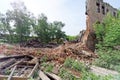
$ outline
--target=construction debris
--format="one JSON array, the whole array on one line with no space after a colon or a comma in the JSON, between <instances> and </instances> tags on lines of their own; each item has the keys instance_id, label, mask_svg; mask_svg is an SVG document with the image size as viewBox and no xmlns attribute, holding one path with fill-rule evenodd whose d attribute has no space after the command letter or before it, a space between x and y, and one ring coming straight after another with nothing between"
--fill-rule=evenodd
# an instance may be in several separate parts
<instances>
[{"instance_id":1,"label":"construction debris","mask_svg":"<svg viewBox=\"0 0 120 80\"><path fill-rule=\"evenodd\" d=\"M27 80L31 78L35 78L35 80L37 79L38 80L61 80L60 77L59 77L56 75L52 73L44 73L44 72L40 70L38 60L37 61L35 57L36 62L32 61L35 59L33 57L26 55L18 55L20 56L16 55L18 56L12 56L0 58L0 63L1 61L0 68L0 80L5 80L3 79L8 80ZM38 76L35 75L38 74ZM35 63L30 63L33 62Z\"/></svg>"},{"instance_id":2,"label":"construction debris","mask_svg":"<svg viewBox=\"0 0 120 80\"><path fill-rule=\"evenodd\" d=\"M20 44L21 47L27 47L40 48L54 48L58 46L58 44L56 43L51 43L53 42L46 44L42 43L40 40L36 39L32 39L30 40L29 40L26 42Z\"/></svg>"},{"instance_id":3,"label":"construction debris","mask_svg":"<svg viewBox=\"0 0 120 80\"><path fill-rule=\"evenodd\" d=\"M85 63L90 64L97 56L94 52L95 48L95 44L96 36L95 37L94 32L91 31L89 25L89 17L88 15L87 22L87 27L86 31L84 31L82 35L81 35L79 40L71 42L66 42L59 46L55 43L44 44L39 41L40 40L34 39L27 41L29 42L24 43L19 46L11 46L1 45L0 48L0 53L8 55L23 55L21 56L16 56L0 58L0 62L2 63L2 65L0 64L0 79L17 80L26 80L31 77L33 77L35 72L37 71L38 75L39 74L37 78L39 80L39 78L43 80L62 80L58 76L52 73L46 73L42 72L39 68L39 63L43 62L44 60L48 62L54 63L55 67L57 65L61 65L65 62L66 58L72 58L76 60L81 61ZM31 57L32 56L36 57L35 58ZM57 72L58 71L54 72L57 73ZM30 56L28 56L29 54ZM7 74L6 72L7 70Z\"/></svg>"},{"instance_id":4,"label":"construction debris","mask_svg":"<svg viewBox=\"0 0 120 80\"><path fill-rule=\"evenodd\" d=\"M46 72L46 75L52 79L53 80L62 80L59 76L55 75L56 74Z\"/></svg>"},{"instance_id":5,"label":"construction debris","mask_svg":"<svg viewBox=\"0 0 120 80\"><path fill-rule=\"evenodd\" d=\"M44 73L44 71L43 73L40 69L39 74L40 78L43 80L50 80Z\"/></svg>"},{"instance_id":6,"label":"construction debris","mask_svg":"<svg viewBox=\"0 0 120 80\"><path fill-rule=\"evenodd\" d=\"M16 55L18 56L12 56L0 58L0 63L1 61L0 66L0 79L3 80L5 79L10 80L21 80L22 79L22 80L27 80L30 76L33 76L33 74L35 71L36 67L38 67L38 64L37 63L35 64L36 63L32 64L28 62L33 59L33 57L26 55L18 55L20 56ZM19 77L23 77L23 78L23 79L22 78L20 79L18 79ZM25 79L24 77L26 77Z\"/></svg>"}]
</instances>

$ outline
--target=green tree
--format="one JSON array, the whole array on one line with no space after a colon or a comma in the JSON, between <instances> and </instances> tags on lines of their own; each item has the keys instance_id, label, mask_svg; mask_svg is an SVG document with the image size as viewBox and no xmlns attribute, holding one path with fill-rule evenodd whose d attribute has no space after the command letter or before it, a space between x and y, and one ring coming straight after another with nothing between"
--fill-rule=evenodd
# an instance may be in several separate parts
<instances>
[{"instance_id":1,"label":"green tree","mask_svg":"<svg viewBox=\"0 0 120 80\"><path fill-rule=\"evenodd\" d=\"M5 14L1 14L0 20L1 28L0 28L2 36L5 37L3 38L9 42L13 41L12 40L12 35L14 31L12 29L10 25L10 18L8 18L8 14L7 13Z\"/></svg>"},{"instance_id":2,"label":"green tree","mask_svg":"<svg viewBox=\"0 0 120 80\"><path fill-rule=\"evenodd\" d=\"M63 23L59 21L55 21L52 23L48 23L47 18L44 14L41 14L38 19L37 22L36 27L34 27L35 34L37 34L37 35L40 39L41 41L47 43L54 40L57 40L55 41L59 43L61 38L65 38L66 35L64 34L66 33L61 30L64 26L64 24Z\"/></svg>"},{"instance_id":3,"label":"green tree","mask_svg":"<svg viewBox=\"0 0 120 80\"><path fill-rule=\"evenodd\" d=\"M47 17L43 14L39 15L39 18L38 18L36 26L34 28L35 34L37 34L37 35L40 39L42 42L46 42L46 44L49 40L49 30L48 26Z\"/></svg>"},{"instance_id":4,"label":"green tree","mask_svg":"<svg viewBox=\"0 0 120 80\"><path fill-rule=\"evenodd\" d=\"M53 28L50 28L50 32L51 36L52 39L50 40L56 40L58 42L56 43L61 43L61 39L66 39L66 36L64 31L62 31L62 27L63 28L65 24L60 21L54 21L54 22L50 24L52 24L51 27Z\"/></svg>"},{"instance_id":5,"label":"green tree","mask_svg":"<svg viewBox=\"0 0 120 80\"><path fill-rule=\"evenodd\" d=\"M15 3L11 3L13 10L11 10L7 11L6 16L7 14L7 20L11 19L10 20L9 25L11 21L13 24L14 25L10 27L12 27L14 31L14 36L16 37L13 37L17 39L17 42L22 42L27 40L27 38L30 34L30 29L33 23L33 18L32 20L33 17L31 13L27 11L27 9L23 2L18 2L20 3L14 2Z\"/></svg>"}]
</instances>

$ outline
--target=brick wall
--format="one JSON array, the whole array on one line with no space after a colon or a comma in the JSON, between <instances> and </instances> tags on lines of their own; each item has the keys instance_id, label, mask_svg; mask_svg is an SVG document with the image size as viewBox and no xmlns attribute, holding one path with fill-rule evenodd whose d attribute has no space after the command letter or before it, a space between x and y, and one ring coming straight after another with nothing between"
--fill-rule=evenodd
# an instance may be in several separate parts
<instances>
[{"instance_id":1,"label":"brick wall","mask_svg":"<svg viewBox=\"0 0 120 80\"><path fill-rule=\"evenodd\" d=\"M90 22L90 27L93 32L94 28L93 30L93 25L95 22L102 23L103 23L103 19L107 14L108 13L109 13L114 16L117 17L117 9L112 7L112 6L107 3L103 2L103 0L86 0L86 15L88 15L90 19L90 20L89 24Z\"/></svg>"}]
</instances>

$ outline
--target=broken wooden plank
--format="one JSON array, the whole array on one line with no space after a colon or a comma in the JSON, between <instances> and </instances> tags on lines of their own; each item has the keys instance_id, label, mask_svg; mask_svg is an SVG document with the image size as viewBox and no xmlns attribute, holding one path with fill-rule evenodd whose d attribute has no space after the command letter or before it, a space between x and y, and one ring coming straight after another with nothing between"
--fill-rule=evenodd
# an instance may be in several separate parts
<instances>
[{"instance_id":1,"label":"broken wooden plank","mask_svg":"<svg viewBox=\"0 0 120 80\"><path fill-rule=\"evenodd\" d=\"M25 66L21 71L16 74L18 76L20 76L23 72L24 74L24 72L27 68L27 66Z\"/></svg>"},{"instance_id":2,"label":"broken wooden plank","mask_svg":"<svg viewBox=\"0 0 120 80\"><path fill-rule=\"evenodd\" d=\"M17 68L24 68L26 65L17 65ZM35 66L29 65L31 66L27 65L27 69L28 68L33 68Z\"/></svg>"},{"instance_id":3,"label":"broken wooden plank","mask_svg":"<svg viewBox=\"0 0 120 80\"><path fill-rule=\"evenodd\" d=\"M62 80L59 76L55 75L56 74L46 72L45 74L49 77L50 77L55 80Z\"/></svg>"},{"instance_id":4,"label":"broken wooden plank","mask_svg":"<svg viewBox=\"0 0 120 80\"><path fill-rule=\"evenodd\" d=\"M29 80L27 79L29 78L25 77L13 76L12 75L12 80ZM0 75L0 80L7 80L8 78L8 76Z\"/></svg>"},{"instance_id":5,"label":"broken wooden plank","mask_svg":"<svg viewBox=\"0 0 120 80\"><path fill-rule=\"evenodd\" d=\"M9 67L8 67L4 70L7 70L11 68L20 63L24 61L24 59L23 59L19 61L18 61Z\"/></svg>"},{"instance_id":6,"label":"broken wooden plank","mask_svg":"<svg viewBox=\"0 0 120 80\"><path fill-rule=\"evenodd\" d=\"M13 70L12 68L12 71L7 80L11 80L12 79L12 75L13 75L15 70L17 66L14 66Z\"/></svg>"},{"instance_id":7,"label":"broken wooden plank","mask_svg":"<svg viewBox=\"0 0 120 80\"><path fill-rule=\"evenodd\" d=\"M8 67L16 62L17 61L13 58L14 59L10 59L9 61L3 63L0 67L0 69L4 69Z\"/></svg>"},{"instance_id":8,"label":"broken wooden plank","mask_svg":"<svg viewBox=\"0 0 120 80\"><path fill-rule=\"evenodd\" d=\"M40 73L38 73L40 78L42 79L40 80L50 80L44 73L44 71L43 73L40 69L39 72Z\"/></svg>"},{"instance_id":9,"label":"broken wooden plank","mask_svg":"<svg viewBox=\"0 0 120 80\"><path fill-rule=\"evenodd\" d=\"M29 75L28 76L28 77L32 77L33 76L36 69L37 69L39 65L38 61L36 64Z\"/></svg>"},{"instance_id":10,"label":"broken wooden plank","mask_svg":"<svg viewBox=\"0 0 120 80\"><path fill-rule=\"evenodd\" d=\"M32 60L34 58L32 56L26 55L15 55L11 56L5 56L7 57L0 58L0 62L11 59L11 58L20 59L26 58L26 60Z\"/></svg>"}]
</instances>

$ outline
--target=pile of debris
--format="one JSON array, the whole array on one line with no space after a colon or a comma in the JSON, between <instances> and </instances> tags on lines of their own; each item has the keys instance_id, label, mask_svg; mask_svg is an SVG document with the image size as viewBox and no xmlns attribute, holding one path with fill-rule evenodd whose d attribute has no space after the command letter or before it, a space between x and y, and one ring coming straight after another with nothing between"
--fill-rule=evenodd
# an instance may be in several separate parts
<instances>
[{"instance_id":1,"label":"pile of debris","mask_svg":"<svg viewBox=\"0 0 120 80\"><path fill-rule=\"evenodd\" d=\"M35 57L40 60L38 61L40 62L45 59L47 62L54 63L56 65L63 65L63 64L67 58L72 58L79 61L89 64L95 59L97 58L97 56L94 52L95 48L96 36L92 32L90 29L89 22L89 18L88 16L87 23L88 21L87 26L86 32L85 30L82 35L81 35L79 40L74 42L66 42L63 44L58 46L57 44L53 43L48 44L46 45L42 43L38 40L34 39L29 41L25 43L20 45L21 46L11 46L1 45L0 48L0 53L2 53L8 55L22 55L20 54L26 55L30 55ZM25 69L31 71L33 71L28 73L34 73L36 65L38 65L38 63L34 64L32 64L27 61L27 63L25 63L23 62L16 65L10 69L10 72L8 76L7 75L8 80L10 80L11 76L15 76L19 75L21 76L24 74L22 74ZM60 80L62 79L57 79L53 78L53 74L45 74L41 71L39 69L39 77L43 80ZM7 64L7 67L0 67L1 68L0 72L1 70L0 74L5 74L5 72L4 72L8 66ZM13 65L17 63L15 59L12 59L8 61L11 61ZM31 70L27 68L25 67L28 66L32 69ZM30 77L31 75L27 73L27 77ZM24 67L20 67L20 70L18 70L20 65ZM17 72L17 73L13 75L14 72ZM21 79L13 79L16 80L21 80ZM26 80L27 79L23 79L22 80ZM5 76L4 78L6 78ZM16 70L17 68L17 71Z\"/></svg>"},{"instance_id":2,"label":"pile of debris","mask_svg":"<svg viewBox=\"0 0 120 80\"><path fill-rule=\"evenodd\" d=\"M0 48L2 48L2 51L0 51L7 55L13 55L18 54L16 55L22 54L27 55L31 55L35 57L40 58L47 57L48 62L49 61L53 61L58 63L63 64L66 59L66 58L70 57L76 59L80 61L88 62L92 62L92 60L94 60L97 56L95 53L88 49L85 45L80 42L77 43L67 42L55 48L36 48L20 47L19 46L9 47L4 45L3 47L4 47L3 49L1 45Z\"/></svg>"},{"instance_id":3,"label":"pile of debris","mask_svg":"<svg viewBox=\"0 0 120 80\"><path fill-rule=\"evenodd\" d=\"M56 75L52 73L45 73L40 70L39 65L38 59L35 58L31 56L25 55L18 55L20 56L16 55L18 56L12 56L0 58L0 80L27 80L31 78L34 78L36 80L61 80L61 78ZM37 60L33 62L34 59L35 59Z\"/></svg>"},{"instance_id":4,"label":"pile of debris","mask_svg":"<svg viewBox=\"0 0 120 80\"><path fill-rule=\"evenodd\" d=\"M44 47L43 43L37 39L32 39L30 40L29 40L26 42L20 44L21 47L36 47L34 48L40 47Z\"/></svg>"},{"instance_id":5,"label":"pile of debris","mask_svg":"<svg viewBox=\"0 0 120 80\"><path fill-rule=\"evenodd\" d=\"M42 43L40 40L33 38L35 39L31 39L26 42L21 43L20 46L23 47L27 47L40 48L53 48L58 46L58 44L56 43L51 43L53 42L46 44Z\"/></svg>"}]
</instances>

